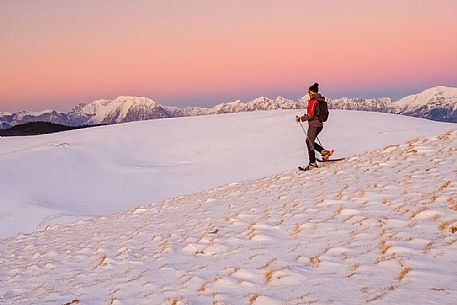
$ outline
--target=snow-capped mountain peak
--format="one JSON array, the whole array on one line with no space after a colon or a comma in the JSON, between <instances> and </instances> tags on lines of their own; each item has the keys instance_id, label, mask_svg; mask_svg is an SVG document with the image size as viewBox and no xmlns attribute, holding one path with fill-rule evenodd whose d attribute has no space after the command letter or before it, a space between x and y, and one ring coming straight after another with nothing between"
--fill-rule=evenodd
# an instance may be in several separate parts
<instances>
[{"instance_id":1,"label":"snow-capped mountain peak","mask_svg":"<svg viewBox=\"0 0 457 305\"><path fill-rule=\"evenodd\" d=\"M147 97L120 96L113 100L104 99L96 100L87 104L81 104L73 109L74 116L85 117L90 117L86 123L87 124L99 124L118 123L136 120L147 119L149 113L152 113L160 105ZM139 119L134 119L136 115Z\"/></svg>"},{"instance_id":2,"label":"snow-capped mountain peak","mask_svg":"<svg viewBox=\"0 0 457 305\"><path fill-rule=\"evenodd\" d=\"M434 105L445 102L451 105L457 105L457 88L452 87L440 86L435 87L431 88L425 90L420 93L408 96L401 99L394 104L399 108L408 109L422 107L428 105Z\"/></svg>"},{"instance_id":3,"label":"snow-capped mountain peak","mask_svg":"<svg viewBox=\"0 0 457 305\"><path fill-rule=\"evenodd\" d=\"M113 100L104 99L96 100L84 105L81 109L90 114L101 113L99 114L107 113L111 112L117 109L121 109L124 114L132 107L145 106L152 108L156 107L157 103L149 98L143 97L124 96L120 96Z\"/></svg>"},{"instance_id":4,"label":"snow-capped mountain peak","mask_svg":"<svg viewBox=\"0 0 457 305\"><path fill-rule=\"evenodd\" d=\"M335 109L374 111L401 114L409 116L425 118L440 121L453 122L457 122L457 88L453 87L439 86L425 90L420 93L402 98L398 101L394 101L390 98L365 99L359 98L343 98L331 100L329 107Z\"/></svg>"},{"instance_id":5,"label":"snow-capped mountain peak","mask_svg":"<svg viewBox=\"0 0 457 305\"><path fill-rule=\"evenodd\" d=\"M207 108L203 110L203 113L207 112L213 114L220 113L224 113L235 112L235 110L245 106L246 105L239 100L235 100L235 101L223 103L220 103L215 106L211 108Z\"/></svg>"}]
</instances>

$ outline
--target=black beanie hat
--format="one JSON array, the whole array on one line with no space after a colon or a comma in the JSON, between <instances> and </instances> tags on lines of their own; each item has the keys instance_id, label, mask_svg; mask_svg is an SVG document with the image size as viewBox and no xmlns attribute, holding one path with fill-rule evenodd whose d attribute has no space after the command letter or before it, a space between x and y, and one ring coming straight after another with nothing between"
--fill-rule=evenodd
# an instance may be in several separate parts
<instances>
[{"instance_id":1,"label":"black beanie hat","mask_svg":"<svg viewBox=\"0 0 457 305\"><path fill-rule=\"evenodd\" d=\"M313 85L309 87L308 91L310 91L314 93L318 93L319 91L319 85L318 83L314 83Z\"/></svg>"}]
</instances>

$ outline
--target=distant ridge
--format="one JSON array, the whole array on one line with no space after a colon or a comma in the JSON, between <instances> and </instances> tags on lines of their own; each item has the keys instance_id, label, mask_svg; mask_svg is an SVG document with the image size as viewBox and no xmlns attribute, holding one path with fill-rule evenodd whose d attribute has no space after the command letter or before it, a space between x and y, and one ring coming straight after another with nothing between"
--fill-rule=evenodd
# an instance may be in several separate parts
<instances>
[{"instance_id":1,"label":"distant ridge","mask_svg":"<svg viewBox=\"0 0 457 305\"><path fill-rule=\"evenodd\" d=\"M346 98L335 99L330 101L329 106L332 109L355 110L370 111L392 113L440 121L457 123L457 88L441 86L437 86L423 91L421 93L408 96L396 101L389 98L372 99Z\"/></svg>"},{"instance_id":2,"label":"distant ridge","mask_svg":"<svg viewBox=\"0 0 457 305\"><path fill-rule=\"evenodd\" d=\"M0 113L0 129L6 129L16 125L39 121L68 126L77 126L103 124L114 124L135 121L155 119L239 112L263 110L286 109L300 109L305 108L307 103L306 96L297 100L293 100L282 97L272 99L265 97L260 97L245 103L238 100L226 103L221 103L211 108L197 107L176 107L162 105L146 97L121 96L113 100L101 99L85 104L79 104L67 113L48 110L36 113L24 111L16 113ZM400 114L440 121L457 123L457 88L451 87L439 86L425 90L418 94L408 96L396 101L390 98L369 99L351 98L328 99L330 109L336 109L370 111Z\"/></svg>"},{"instance_id":3,"label":"distant ridge","mask_svg":"<svg viewBox=\"0 0 457 305\"><path fill-rule=\"evenodd\" d=\"M24 136L33 135L46 134L64 131L84 128L98 126L98 125L69 126L68 126L47 122L30 122L28 123L16 125L8 129L0 130L0 136Z\"/></svg>"},{"instance_id":4,"label":"distant ridge","mask_svg":"<svg viewBox=\"0 0 457 305\"><path fill-rule=\"evenodd\" d=\"M49 122L61 125L74 126L104 124L113 124L136 121L165 118L182 117L214 114L240 112L262 110L287 109L297 109L304 108L306 102L302 101L295 101L280 97L274 99L270 99L266 97L260 97L247 103L243 103L239 100L232 102L219 104L211 108L197 107L186 107L184 108L162 105L146 97L121 96L113 100L97 100L87 104L80 104L75 107L69 113L60 113L51 110L38 113L28 112L24 111L16 113L0 113L0 126L4 129L20 124L37 121Z\"/></svg>"}]
</instances>

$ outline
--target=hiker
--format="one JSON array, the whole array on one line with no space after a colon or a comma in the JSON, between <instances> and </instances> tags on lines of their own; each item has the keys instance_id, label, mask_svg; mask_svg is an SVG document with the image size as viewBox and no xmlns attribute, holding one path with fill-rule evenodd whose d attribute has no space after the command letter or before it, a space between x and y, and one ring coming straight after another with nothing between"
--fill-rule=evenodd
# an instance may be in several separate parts
<instances>
[{"instance_id":1,"label":"hiker","mask_svg":"<svg viewBox=\"0 0 457 305\"><path fill-rule=\"evenodd\" d=\"M310 99L308 103L307 112L301 117L297 116L295 117L297 123L308 121L308 130L307 134L306 143L308 150L309 160L309 164L303 170L310 170L318 167L314 150L318 151L322 156L322 161L327 161L332 153L333 151L326 150L322 146L314 142L320 132L323 130L323 122L327 120L328 114L328 110L326 106L321 112L319 105L321 102L325 103L325 98L319 94L319 83L315 83L309 87L308 92Z\"/></svg>"}]
</instances>

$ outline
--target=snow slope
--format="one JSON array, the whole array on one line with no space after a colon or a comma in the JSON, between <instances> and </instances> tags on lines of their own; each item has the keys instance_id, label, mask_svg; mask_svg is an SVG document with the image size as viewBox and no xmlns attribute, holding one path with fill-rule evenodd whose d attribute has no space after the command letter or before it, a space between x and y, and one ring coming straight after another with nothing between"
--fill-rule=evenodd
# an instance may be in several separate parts
<instances>
[{"instance_id":1,"label":"snow slope","mask_svg":"<svg viewBox=\"0 0 457 305\"><path fill-rule=\"evenodd\" d=\"M26 233L53 223L59 223L87 217L115 213L143 204L176 196L195 192L231 182L238 182L272 175L295 168L300 164L307 162L303 131L294 121L295 114L301 114L300 110L279 110L273 111L242 113L137 122L30 137L0 138L0 239L22 232ZM331 117L320 138L323 144L336 149L335 157L351 156L388 145L401 143L414 137L441 134L457 125L387 114L331 110Z\"/></svg>"},{"instance_id":2,"label":"snow slope","mask_svg":"<svg viewBox=\"0 0 457 305\"><path fill-rule=\"evenodd\" d=\"M457 297L457 183L457 129L436 137L413 139L404 144L390 146L351 158L346 162L327 163L321 168L305 173L292 170L257 180L229 184L204 191L163 201L110 216L80 221L67 226L50 226L44 231L0 241L0 304L75 304L88 305L111 304L169 304L173 305L196 304L251 304L255 305L288 304L454 304ZM291 113L276 112L252 115L228 116L226 123L248 118L259 120L253 126L266 127L260 122L289 118ZM394 128L385 128L394 142L411 132L403 129L421 128L417 122L396 123ZM386 139L367 124L372 133L372 138L363 137L368 133L361 132L358 139L383 146ZM282 159L299 159L299 146L292 146L287 151L292 153L276 157ZM342 124L345 118L356 118L356 114L339 112L335 116L336 123ZM392 124L391 117L381 115L376 118ZM342 134L331 127L330 139ZM276 129L289 128L278 120ZM244 171L243 162L239 159L238 169ZM277 135L270 134L270 146ZM289 137L298 137L291 128ZM297 160L279 166L292 166ZM258 135L262 132L254 128L252 132ZM245 149L245 155L253 153Z\"/></svg>"}]
</instances>

